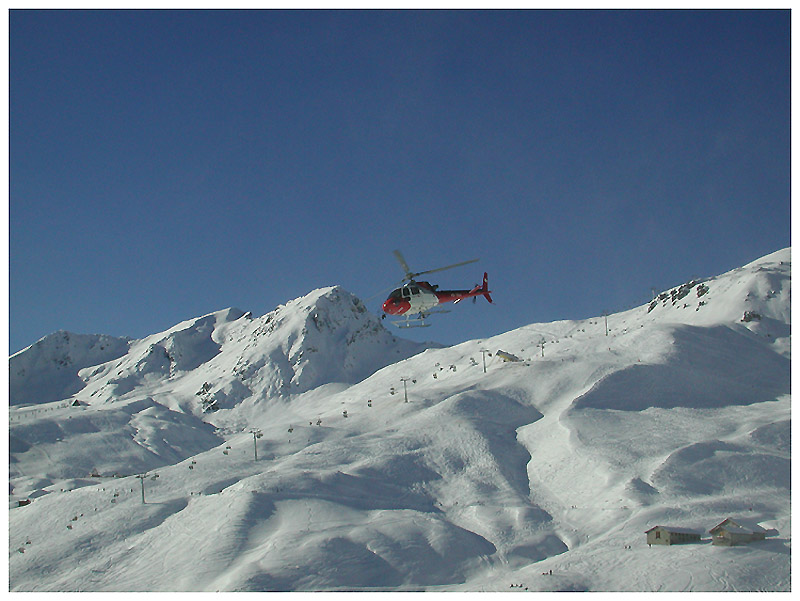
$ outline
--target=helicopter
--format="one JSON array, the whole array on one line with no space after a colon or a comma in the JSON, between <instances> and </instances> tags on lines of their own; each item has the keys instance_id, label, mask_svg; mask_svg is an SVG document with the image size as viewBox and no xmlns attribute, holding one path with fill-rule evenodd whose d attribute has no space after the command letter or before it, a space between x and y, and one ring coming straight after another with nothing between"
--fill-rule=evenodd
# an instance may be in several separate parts
<instances>
[{"instance_id":1,"label":"helicopter","mask_svg":"<svg viewBox=\"0 0 800 601\"><path fill-rule=\"evenodd\" d=\"M482 284L474 286L471 290L439 290L437 285L432 285L428 282L415 280L417 276L441 271L476 262L478 258L435 269L419 272L412 272L399 250L394 250L394 254L405 274L402 285L394 290L384 302L382 308L384 312L382 319L388 315L405 316L405 320L398 320L390 322L398 327L408 328L413 327L426 327L430 325L424 321L430 314L448 312L443 309L438 309L439 305L450 302L456 304L467 298L472 298L476 301L477 296L484 296L489 303L493 303L488 286L488 274L484 272ZM410 316L417 314L416 319Z\"/></svg>"}]
</instances>

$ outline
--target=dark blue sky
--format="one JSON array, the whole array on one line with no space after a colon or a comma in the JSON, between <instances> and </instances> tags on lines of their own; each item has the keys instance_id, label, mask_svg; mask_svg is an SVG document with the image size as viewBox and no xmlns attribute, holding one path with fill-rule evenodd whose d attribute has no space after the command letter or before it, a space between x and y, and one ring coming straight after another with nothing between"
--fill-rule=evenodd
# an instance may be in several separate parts
<instances>
[{"instance_id":1,"label":"dark blue sky","mask_svg":"<svg viewBox=\"0 0 800 601\"><path fill-rule=\"evenodd\" d=\"M496 305L462 303L427 328L400 334L450 343L491 335L533 322L585 318L647 302L652 287L664 289L697 276L715 275L790 245L790 11L255 11L10 11L10 51L10 353L57 329L142 337L198 315L233 305L260 314L318 287L339 284L365 300L398 282L402 274L390 251L400 248L415 271L480 257L482 262L432 276L442 287L470 287L488 270ZM377 313L384 295L368 301Z\"/></svg>"}]
</instances>

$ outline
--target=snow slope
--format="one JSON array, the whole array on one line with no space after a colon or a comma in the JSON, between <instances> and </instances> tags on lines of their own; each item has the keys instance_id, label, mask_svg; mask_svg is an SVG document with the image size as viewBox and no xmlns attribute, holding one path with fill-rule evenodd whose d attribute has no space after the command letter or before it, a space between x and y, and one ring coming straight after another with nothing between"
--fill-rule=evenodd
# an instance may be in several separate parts
<instances>
[{"instance_id":1,"label":"snow slope","mask_svg":"<svg viewBox=\"0 0 800 601\"><path fill-rule=\"evenodd\" d=\"M79 370L119 358L128 351L128 340L101 335L83 335L60 331L43 338L33 345L13 355L9 360L10 405L19 405L64 399L84 388L84 383L78 375Z\"/></svg>"},{"instance_id":2,"label":"snow slope","mask_svg":"<svg viewBox=\"0 0 800 601\"><path fill-rule=\"evenodd\" d=\"M76 364L78 379L34 389L12 384L9 536L10 588L18 591L457 590L733 591L790 589L790 250L786 249L720 276L678 286L640 308L602 318L534 324L495 337L446 348L426 348L392 337L359 301L339 287L319 289L258 319L232 309L185 322L141 341L127 341L127 352ZM731 549L711 546L707 530L729 516L754 519L771 533L765 541ZM644 531L656 525L684 526L705 532L702 544L647 548ZM11 358L10 368L37 366L44 381L51 366L33 346ZM504 363L497 350L523 359Z\"/></svg>"}]
</instances>

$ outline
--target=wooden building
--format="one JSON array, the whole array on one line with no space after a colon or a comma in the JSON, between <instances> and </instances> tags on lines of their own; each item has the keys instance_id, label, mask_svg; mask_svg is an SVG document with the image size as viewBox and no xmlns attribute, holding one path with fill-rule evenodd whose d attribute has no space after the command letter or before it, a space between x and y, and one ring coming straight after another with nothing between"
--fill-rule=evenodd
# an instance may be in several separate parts
<instances>
[{"instance_id":1,"label":"wooden building","mask_svg":"<svg viewBox=\"0 0 800 601\"><path fill-rule=\"evenodd\" d=\"M658 525L645 532L647 537L647 545L655 544L668 545L678 544L697 543L701 541L701 532L692 529L679 527L663 526Z\"/></svg>"},{"instance_id":2,"label":"wooden building","mask_svg":"<svg viewBox=\"0 0 800 601\"><path fill-rule=\"evenodd\" d=\"M501 350L496 351L496 356L501 358L505 362L521 362L522 360L518 357L508 352Z\"/></svg>"},{"instance_id":3,"label":"wooden building","mask_svg":"<svg viewBox=\"0 0 800 601\"><path fill-rule=\"evenodd\" d=\"M740 519L726 518L723 522L712 528L709 532L712 536L712 544L720 546L731 546L745 544L755 541L764 540L766 535L766 530L756 523Z\"/></svg>"}]
</instances>

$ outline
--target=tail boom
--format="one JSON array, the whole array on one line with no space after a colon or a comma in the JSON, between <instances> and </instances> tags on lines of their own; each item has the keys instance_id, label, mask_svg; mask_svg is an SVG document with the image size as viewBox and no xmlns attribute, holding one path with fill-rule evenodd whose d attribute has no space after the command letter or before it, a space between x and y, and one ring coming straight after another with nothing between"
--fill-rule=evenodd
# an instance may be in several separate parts
<instances>
[{"instance_id":1,"label":"tail boom","mask_svg":"<svg viewBox=\"0 0 800 601\"><path fill-rule=\"evenodd\" d=\"M479 285L470 290L449 290L435 291L440 303L453 302L456 304L467 298L471 298L483 295L489 303L493 303L488 286L488 274L484 273L483 281L482 285Z\"/></svg>"}]
</instances>

